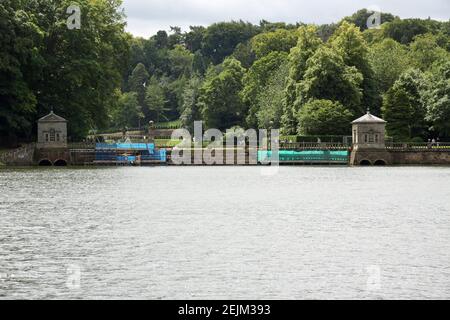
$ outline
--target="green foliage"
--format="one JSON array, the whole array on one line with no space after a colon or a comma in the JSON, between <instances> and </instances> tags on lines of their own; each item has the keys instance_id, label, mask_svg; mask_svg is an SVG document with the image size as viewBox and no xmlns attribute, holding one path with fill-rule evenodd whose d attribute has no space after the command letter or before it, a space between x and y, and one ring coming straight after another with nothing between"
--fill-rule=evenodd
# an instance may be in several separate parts
<instances>
[{"instance_id":1,"label":"green foliage","mask_svg":"<svg viewBox=\"0 0 450 320\"><path fill-rule=\"evenodd\" d=\"M348 135L351 131L350 124L353 119L354 115L338 102L334 102L329 100L312 100L304 105L298 114L298 135L331 135L335 134L340 135Z\"/></svg>"},{"instance_id":2,"label":"green foliage","mask_svg":"<svg viewBox=\"0 0 450 320\"><path fill-rule=\"evenodd\" d=\"M167 120L164 113L169 110L166 106L167 101L165 100L165 96L164 91L157 79L154 77L152 77L149 82L146 89L145 98L145 106L149 112L150 118L154 118L157 123L162 119Z\"/></svg>"},{"instance_id":3,"label":"green foliage","mask_svg":"<svg viewBox=\"0 0 450 320\"><path fill-rule=\"evenodd\" d=\"M223 64L223 69L219 74L209 73L204 84L200 90L199 105L201 109L203 120L205 121L206 127L211 128L226 129L240 123L245 116L244 111L244 105L241 100L240 93L243 87L242 82L245 73L245 69L241 66L240 62L232 58L227 58Z\"/></svg>"},{"instance_id":4,"label":"green foliage","mask_svg":"<svg viewBox=\"0 0 450 320\"><path fill-rule=\"evenodd\" d=\"M408 50L406 46L400 44L392 39L386 39L379 43L375 43L370 49L369 54L369 60L374 71L374 78L381 93L384 93L389 90L402 73L410 66L410 62L407 58Z\"/></svg>"},{"instance_id":5,"label":"green foliage","mask_svg":"<svg viewBox=\"0 0 450 320\"><path fill-rule=\"evenodd\" d=\"M68 31L66 10L72 0L1 0L0 5L0 144L13 144L17 139L32 140L33 123L52 108L69 121L69 135L74 139L83 138L89 129L116 128L124 126L134 127L149 121L180 121L184 127L191 128L194 120L204 120L207 127L226 129L233 126L266 128L281 126L283 134L293 134L306 123L308 132L343 133L348 114L357 117L369 107L372 113L379 113L383 97L383 114L388 118L388 131L398 139L426 138L430 130L436 135L450 136L448 67L450 44L450 22L415 19L402 19L382 13L382 29L366 29L368 17L373 13L361 10L337 23L316 26L263 21L256 25L241 21L219 22L208 27L192 26L187 33L174 25L169 32L160 31L148 39L133 37L124 31L125 21L120 0L78 0L82 13L82 29ZM418 70L406 72L411 66Z\"/></svg>"},{"instance_id":6,"label":"green foliage","mask_svg":"<svg viewBox=\"0 0 450 320\"><path fill-rule=\"evenodd\" d=\"M141 123L140 121L145 117L142 111L142 107L139 105L138 100L137 93L133 92L119 94L117 106L114 110L112 116L112 121L117 129L122 129L126 127L133 128L138 127Z\"/></svg>"},{"instance_id":7,"label":"green foliage","mask_svg":"<svg viewBox=\"0 0 450 320\"><path fill-rule=\"evenodd\" d=\"M255 53L253 51L250 42L246 42L244 43L240 43L236 48L232 56L233 57L239 61L240 61L242 66L247 69L250 68L256 59Z\"/></svg>"},{"instance_id":8,"label":"green foliage","mask_svg":"<svg viewBox=\"0 0 450 320\"><path fill-rule=\"evenodd\" d=\"M182 46L180 45L175 45L174 49L170 50L168 53L168 57L170 69L170 73L172 77L177 79L182 76L190 76L192 71L194 54L193 54Z\"/></svg>"},{"instance_id":9,"label":"green foliage","mask_svg":"<svg viewBox=\"0 0 450 320\"><path fill-rule=\"evenodd\" d=\"M232 54L238 44L245 42L250 39L258 33L258 28L251 24L241 21L237 22L233 21L234 22L226 22L216 23L208 27L205 32L202 42L202 53L205 57L209 57L214 64L220 63L228 56Z\"/></svg>"},{"instance_id":10,"label":"green foliage","mask_svg":"<svg viewBox=\"0 0 450 320\"><path fill-rule=\"evenodd\" d=\"M255 52L257 59L267 55L272 52L285 52L289 53L291 49L297 44L298 37L296 31L289 30L283 29L279 29L271 32L263 33L259 34L252 38L251 43L252 50Z\"/></svg>"},{"instance_id":11,"label":"green foliage","mask_svg":"<svg viewBox=\"0 0 450 320\"><path fill-rule=\"evenodd\" d=\"M423 136L425 128L425 116L426 110L423 103L422 95L422 91L426 89L427 85L424 75L418 70L414 69L410 69L400 76L391 89L389 89L384 98L382 111L384 119L388 122L386 127L388 135L399 141L407 141L414 137Z\"/></svg>"},{"instance_id":12,"label":"green foliage","mask_svg":"<svg viewBox=\"0 0 450 320\"><path fill-rule=\"evenodd\" d=\"M296 46L291 51L289 55L289 76L287 82L283 101L282 128L284 134L291 134L295 132L297 124L295 114L298 110L296 107L296 102L298 98L299 82L302 81L307 68L307 62L323 44L322 40L317 36L317 30L315 26L303 26L298 29L298 41Z\"/></svg>"},{"instance_id":13,"label":"green foliage","mask_svg":"<svg viewBox=\"0 0 450 320\"><path fill-rule=\"evenodd\" d=\"M436 68L431 76L431 83L424 94L424 98L427 108L426 120L431 123L431 130L436 133L446 137L450 136L450 62L447 61Z\"/></svg>"},{"instance_id":14,"label":"green foliage","mask_svg":"<svg viewBox=\"0 0 450 320\"><path fill-rule=\"evenodd\" d=\"M47 113L52 106L58 114L69 120L69 134L75 139L84 137L90 128L105 128L109 122L110 106L115 104L117 98L113 93L121 84L121 78L127 67L129 48L129 37L124 31L124 17L120 9L121 1L117 0L100 0L96 1L84 0L77 1L82 13L82 25L80 30L68 30L66 23L67 16L66 10L73 2L69 0L62 0L55 3L43 0L24 1L29 4L27 10L39 12L37 22L44 31L45 36L42 51L42 55L45 62L41 78L35 86L35 92L38 92L38 111L40 115Z\"/></svg>"},{"instance_id":15,"label":"green foliage","mask_svg":"<svg viewBox=\"0 0 450 320\"><path fill-rule=\"evenodd\" d=\"M262 92L267 91L267 84L271 79L271 78L281 66L287 64L287 53L283 52L273 52L256 61L246 74L243 80L244 87L241 93L242 99L249 111L246 120L248 126L256 129L258 120L257 115L261 105L258 97ZM281 88L278 84L276 89L283 91L285 82L284 78Z\"/></svg>"},{"instance_id":16,"label":"green foliage","mask_svg":"<svg viewBox=\"0 0 450 320\"><path fill-rule=\"evenodd\" d=\"M335 49L343 58L344 62L346 65L355 67L363 76L362 89L363 96L361 102L365 108L370 108L374 114L379 114L381 103L381 99L377 91L376 83L374 77L374 73L369 62L368 55L368 47L359 28L354 25L344 21L329 41L331 47Z\"/></svg>"},{"instance_id":17,"label":"green foliage","mask_svg":"<svg viewBox=\"0 0 450 320\"><path fill-rule=\"evenodd\" d=\"M300 82L298 98L296 102L298 106L296 110L301 109L301 106L307 103L311 100L322 99L340 102L355 116L363 113L364 111L361 105L362 94L360 86L363 80L363 76L356 68L345 65L343 58L335 51L327 47L320 47L317 51L307 62L307 69L304 76L304 80Z\"/></svg>"},{"instance_id":18,"label":"green foliage","mask_svg":"<svg viewBox=\"0 0 450 320\"><path fill-rule=\"evenodd\" d=\"M391 38L395 40L400 43L407 45L411 43L417 35L424 34L430 32L436 32L439 28L439 22L430 20L412 19L404 19L396 18L395 20L382 26L384 36Z\"/></svg>"},{"instance_id":19,"label":"green foliage","mask_svg":"<svg viewBox=\"0 0 450 320\"><path fill-rule=\"evenodd\" d=\"M146 86L150 76L149 75L143 63L138 63L129 78L128 82L129 88L131 92L135 92L137 95L138 102L141 106L145 106L145 98Z\"/></svg>"},{"instance_id":20,"label":"green foliage","mask_svg":"<svg viewBox=\"0 0 450 320\"><path fill-rule=\"evenodd\" d=\"M198 77L192 77L189 82L185 88L183 94L183 104L182 108L183 110L180 118L182 127L186 128L192 132L193 132L193 127L194 121L198 121L202 120L201 111L198 106L198 100L200 93L200 89L202 85L202 80Z\"/></svg>"},{"instance_id":21,"label":"green foliage","mask_svg":"<svg viewBox=\"0 0 450 320\"><path fill-rule=\"evenodd\" d=\"M410 59L413 66L423 71L427 71L431 68L433 64L442 62L450 60L450 54L444 49L439 46L437 42L437 38L431 34L427 33L422 35L417 36L410 46L411 50L410 55Z\"/></svg>"},{"instance_id":22,"label":"green foliage","mask_svg":"<svg viewBox=\"0 0 450 320\"><path fill-rule=\"evenodd\" d=\"M269 78L265 86L263 86L256 98L256 101L259 108L256 114L257 122L258 126L254 128L262 128L271 129L280 128L281 125L282 107L284 96L283 88L284 89L289 70L288 65L284 63L279 66L272 74Z\"/></svg>"}]
</instances>

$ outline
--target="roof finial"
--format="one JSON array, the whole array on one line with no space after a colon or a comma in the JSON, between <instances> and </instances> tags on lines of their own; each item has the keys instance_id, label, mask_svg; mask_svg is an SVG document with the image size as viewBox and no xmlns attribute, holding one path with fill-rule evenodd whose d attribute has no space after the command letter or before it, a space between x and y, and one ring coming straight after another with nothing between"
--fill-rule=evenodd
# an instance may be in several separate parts
<instances>
[{"instance_id":1,"label":"roof finial","mask_svg":"<svg viewBox=\"0 0 450 320\"><path fill-rule=\"evenodd\" d=\"M367 110L367 114L370 114L370 107L368 107Z\"/></svg>"}]
</instances>

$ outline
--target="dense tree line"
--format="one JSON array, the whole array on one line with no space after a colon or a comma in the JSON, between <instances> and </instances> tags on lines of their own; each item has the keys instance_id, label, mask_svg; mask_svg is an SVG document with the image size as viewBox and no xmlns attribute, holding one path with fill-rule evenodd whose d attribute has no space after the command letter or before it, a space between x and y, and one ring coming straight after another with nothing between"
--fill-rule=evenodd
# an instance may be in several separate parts
<instances>
[{"instance_id":1,"label":"dense tree line","mask_svg":"<svg viewBox=\"0 0 450 320\"><path fill-rule=\"evenodd\" d=\"M161 31L147 39L131 36L124 31L125 17L120 8L121 0L78 0L83 13L81 30L69 30L66 25L68 0L3 0L0 4L0 134L3 142L32 139L33 126L38 117L53 109L69 120L71 138L80 139L90 130L133 128L146 125L150 121L159 122L180 120L184 127L191 128L195 120L203 120L207 126L224 130L236 126L259 128L281 128L284 134L317 135L347 135L350 131L349 122L369 109L388 121L387 134L398 140L426 139L430 136L450 137L450 22L414 19L401 19L390 14L382 14L382 24L380 29L367 29L367 20L372 13L362 10L333 24L314 26L299 23L295 25L262 21L258 26L242 21L220 22L207 27L193 25L186 33L173 26L169 32Z\"/></svg>"}]
</instances>

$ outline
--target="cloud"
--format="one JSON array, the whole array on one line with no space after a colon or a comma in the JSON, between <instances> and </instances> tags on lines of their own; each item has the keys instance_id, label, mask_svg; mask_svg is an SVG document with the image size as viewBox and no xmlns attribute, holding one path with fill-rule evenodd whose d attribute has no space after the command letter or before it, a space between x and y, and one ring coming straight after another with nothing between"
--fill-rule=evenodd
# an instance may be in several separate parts
<instances>
[{"instance_id":1,"label":"cloud","mask_svg":"<svg viewBox=\"0 0 450 320\"><path fill-rule=\"evenodd\" d=\"M412 17L425 18L429 17L441 20L448 20L450 11L450 1L445 0L322 0L124 0L123 6L128 17L128 31L137 36L149 37L161 29L168 30L170 26L179 26L186 31L190 25L207 25L220 21L241 20L257 23L263 19L271 21L281 21L291 23L300 22L321 24L335 22L346 16L351 14L362 8L377 6L384 12L389 12L404 18Z\"/></svg>"}]
</instances>

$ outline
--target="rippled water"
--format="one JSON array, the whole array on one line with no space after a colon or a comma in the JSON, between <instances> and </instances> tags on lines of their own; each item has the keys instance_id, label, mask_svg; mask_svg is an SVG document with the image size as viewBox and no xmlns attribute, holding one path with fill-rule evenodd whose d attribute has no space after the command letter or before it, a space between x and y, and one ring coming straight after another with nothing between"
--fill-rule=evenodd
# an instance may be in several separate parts
<instances>
[{"instance_id":1,"label":"rippled water","mask_svg":"<svg viewBox=\"0 0 450 320\"><path fill-rule=\"evenodd\" d=\"M276 176L262 176L260 167L159 167L149 168L65 169L0 169L0 298L71 298L132 298L155 299L233 298L237 299L396 298L450 298L450 168L418 168L282 167Z\"/></svg>"}]
</instances>

